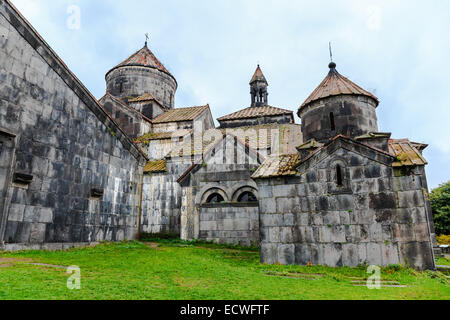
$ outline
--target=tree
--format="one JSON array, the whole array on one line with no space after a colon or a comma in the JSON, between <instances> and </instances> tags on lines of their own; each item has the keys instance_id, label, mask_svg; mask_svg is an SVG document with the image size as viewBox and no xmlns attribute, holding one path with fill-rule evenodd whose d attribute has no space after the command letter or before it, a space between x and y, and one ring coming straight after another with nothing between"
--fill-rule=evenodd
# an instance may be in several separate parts
<instances>
[{"instance_id":1,"label":"tree","mask_svg":"<svg viewBox=\"0 0 450 320\"><path fill-rule=\"evenodd\" d=\"M436 234L441 235L450 235L450 181L441 185L437 188L432 191L430 197L431 203L434 219Z\"/></svg>"}]
</instances>

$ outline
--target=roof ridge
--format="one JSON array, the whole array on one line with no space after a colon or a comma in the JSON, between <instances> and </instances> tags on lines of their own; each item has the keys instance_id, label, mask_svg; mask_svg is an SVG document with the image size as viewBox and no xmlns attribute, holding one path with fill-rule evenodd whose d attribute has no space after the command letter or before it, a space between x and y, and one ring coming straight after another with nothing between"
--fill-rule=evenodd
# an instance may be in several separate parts
<instances>
[{"instance_id":1,"label":"roof ridge","mask_svg":"<svg viewBox=\"0 0 450 320\"><path fill-rule=\"evenodd\" d=\"M290 110L272 106L266 105L267 106L255 107L248 107L244 109L239 110L227 115L221 117L217 119L218 121L225 120L237 119L254 118L261 116L263 116L263 114L265 110L267 114L265 115L267 115L292 114L292 116L294 112ZM274 113L270 114L270 112L267 112L270 109L279 113Z\"/></svg>"}]
</instances>

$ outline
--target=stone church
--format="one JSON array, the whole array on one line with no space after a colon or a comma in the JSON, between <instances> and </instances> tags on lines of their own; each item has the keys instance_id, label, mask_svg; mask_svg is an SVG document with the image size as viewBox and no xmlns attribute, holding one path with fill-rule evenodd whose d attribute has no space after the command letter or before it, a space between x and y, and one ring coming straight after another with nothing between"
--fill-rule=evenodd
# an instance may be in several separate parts
<instances>
[{"instance_id":1,"label":"stone church","mask_svg":"<svg viewBox=\"0 0 450 320\"><path fill-rule=\"evenodd\" d=\"M97 100L9 1L0 1L0 249L65 249L89 243L137 239L142 234L175 234L186 240L200 239L220 243L261 246L261 262L272 264L314 264L341 266L406 264L417 269L435 269L433 247L436 243L425 171L427 163L422 154L427 145L405 139L393 139L390 133L379 132L377 118L378 98L339 73L335 63L329 64L329 74L297 110L302 124L296 124L293 111L269 105L268 80L259 65L250 82L250 106L219 118L217 128L208 105L180 108L174 106L178 82L146 45L106 73L106 94Z\"/></svg>"}]
</instances>

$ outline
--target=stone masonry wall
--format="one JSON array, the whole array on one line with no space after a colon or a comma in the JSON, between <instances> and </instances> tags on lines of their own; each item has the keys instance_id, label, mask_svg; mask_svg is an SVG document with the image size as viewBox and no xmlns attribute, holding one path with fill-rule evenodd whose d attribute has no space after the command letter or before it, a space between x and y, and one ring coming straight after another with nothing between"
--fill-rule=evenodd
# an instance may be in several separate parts
<instances>
[{"instance_id":1,"label":"stone masonry wall","mask_svg":"<svg viewBox=\"0 0 450 320\"><path fill-rule=\"evenodd\" d=\"M321 162L309 168L299 177L258 180L261 217L261 258L263 263L299 264L304 265L310 262L316 265L343 266L355 266L362 264L385 266L393 264L406 264L418 269L434 269L434 264L430 236L427 207L420 171L407 176L395 177L393 170L390 166L372 160L344 149L340 149ZM343 188L336 188L335 160L345 167Z\"/></svg>"},{"instance_id":2,"label":"stone masonry wall","mask_svg":"<svg viewBox=\"0 0 450 320\"><path fill-rule=\"evenodd\" d=\"M244 246L259 245L259 208L257 202L253 207L248 204L240 205L236 204L203 205L200 209L199 214L199 238L208 241L212 241L216 243L240 245Z\"/></svg>"},{"instance_id":3,"label":"stone masonry wall","mask_svg":"<svg viewBox=\"0 0 450 320\"><path fill-rule=\"evenodd\" d=\"M326 98L312 103L301 111L302 129L304 141L308 141L313 138L321 142L325 142L329 139L341 134L346 136L350 136L354 138L372 132L378 132L378 122L376 112L377 102L369 97L361 96L356 96L344 95L342 96ZM335 129L332 131L330 116L332 112L334 116Z\"/></svg>"},{"instance_id":4,"label":"stone masonry wall","mask_svg":"<svg viewBox=\"0 0 450 320\"><path fill-rule=\"evenodd\" d=\"M107 240L135 239L139 209L139 188L141 167L136 159L118 139L118 134L106 127L66 83L74 84L72 78L63 78L41 57L42 51L50 59L41 43L39 53L26 41L8 21L13 13L3 1L0 7L0 128L16 135L15 142L13 173L29 174L34 178L29 185L9 183L6 205L6 222L4 240L9 243L28 243L87 242ZM104 196L91 197L93 187L102 190ZM59 68L57 61L52 66Z\"/></svg>"},{"instance_id":5,"label":"stone masonry wall","mask_svg":"<svg viewBox=\"0 0 450 320\"><path fill-rule=\"evenodd\" d=\"M176 180L192 165L192 161L179 159L167 162L167 172L163 173L154 173L144 176L143 194L142 203L142 211L141 232L150 234L161 233L165 233L180 234L181 199L182 193L181 187Z\"/></svg>"}]
</instances>

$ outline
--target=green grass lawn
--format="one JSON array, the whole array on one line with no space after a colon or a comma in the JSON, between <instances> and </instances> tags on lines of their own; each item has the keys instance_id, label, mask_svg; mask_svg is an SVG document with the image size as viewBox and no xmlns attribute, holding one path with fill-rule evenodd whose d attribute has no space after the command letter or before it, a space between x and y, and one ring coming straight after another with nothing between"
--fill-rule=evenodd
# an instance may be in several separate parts
<instances>
[{"instance_id":1,"label":"green grass lawn","mask_svg":"<svg viewBox=\"0 0 450 320\"><path fill-rule=\"evenodd\" d=\"M401 299L450 299L450 287L446 278L441 273L419 272L410 269L392 268L382 270L382 280L392 280L408 286L404 288L383 288L379 290L370 290L366 287L356 287L351 284L351 280L368 277L365 268L331 268L318 266L312 267L263 265L259 263L258 251L223 247L204 244L189 244L178 242L162 241L157 244L148 244L133 242L100 245L96 247L55 252L27 252L0 254L0 299L148 299L229 300L328 299L376 299L380 300ZM68 277L64 268L32 265L29 263L39 263L60 266L78 265L81 269L81 290L68 290L66 284ZM309 277L301 274L318 274L322 275Z\"/></svg>"}]
</instances>

